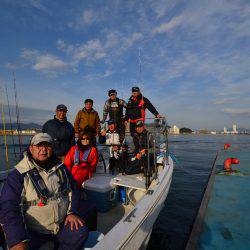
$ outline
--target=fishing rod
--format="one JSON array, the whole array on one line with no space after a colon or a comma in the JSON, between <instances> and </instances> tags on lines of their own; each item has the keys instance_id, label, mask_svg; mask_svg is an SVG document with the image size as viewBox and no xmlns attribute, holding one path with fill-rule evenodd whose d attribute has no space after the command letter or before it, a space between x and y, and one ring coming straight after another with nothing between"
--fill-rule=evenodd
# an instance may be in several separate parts
<instances>
[{"instance_id":1,"label":"fishing rod","mask_svg":"<svg viewBox=\"0 0 250 250\"><path fill-rule=\"evenodd\" d=\"M20 124L20 115L18 101L17 93L16 82L15 75L13 71L13 81L14 87L15 101L16 113L17 129L19 144L19 152L21 157L22 151L22 139L20 131L21 131Z\"/></svg>"},{"instance_id":2,"label":"fishing rod","mask_svg":"<svg viewBox=\"0 0 250 250\"><path fill-rule=\"evenodd\" d=\"M10 108L9 98L8 91L6 84L5 85L5 89L7 102L8 110L9 119L11 134L12 142L14 153L15 161L17 156L16 151L14 139L14 136L13 127L11 115Z\"/></svg>"},{"instance_id":3,"label":"fishing rod","mask_svg":"<svg viewBox=\"0 0 250 250\"><path fill-rule=\"evenodd\" d=\"M6 130L6 124L5 120L4 105L2 101L1 102L1 114L3 126L3 133L4 139L5 151L5 155L7 167L7 171L9 172L9 164L8 149L7 139ZM2 89L0 85L0 94L1 100L3 100Z\"/></svg>"}]
</instances>

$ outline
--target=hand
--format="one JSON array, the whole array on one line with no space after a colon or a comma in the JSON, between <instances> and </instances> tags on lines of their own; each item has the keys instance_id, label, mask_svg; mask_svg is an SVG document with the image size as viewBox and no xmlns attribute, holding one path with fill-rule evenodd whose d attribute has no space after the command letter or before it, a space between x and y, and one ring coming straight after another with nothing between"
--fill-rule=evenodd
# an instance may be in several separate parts
<instances>
[{"instance_id":1,"label":"hand","mask_svg":"<svg viewBox=\"0 0 250 250\"><path fill-rule=\"evenodd\" d=\"M128 121L124 121L124 122L125 127L128 123Z\"/></svg>"},{"instance_id":2,"label":"hand","mask_svg":"<svg viewBox=\"0 0 250 250\"><path fill-rule=\"evenodd\" d=\"M139 152L143 155L147 154L146 153L146 149L143 149Z\"/></svg>"},{"instance_id":3,"label":"hand","mask_svg":"<svg viewBox=\"0 0 250 250\"><path fill-rule=\"evenodd\" d=\"M119 149L119 148L116 144L114 147L113 145L113 150L116 151L120 150Z\"/></svg>"},{"instance_id":4,"label":"hand","mask_svg":"<svg viewBox=\"0 0 250 250\"><path fill-rule=\"evenodd\" d=\"M104 130L102 130L101 133L102 136L106 136L106 131Z\"/></svg>"},{"instance_id":5,"label":"hand","mask_svg":"<svg viewBox=\"0 0 250 250\"><path fill-rule=\"evenodd\" d=\"M81 227L85 225L85 223L81 218L76 215L72 214L70 214L66 217L64 225L65 227L68 224L70 224L70 228L72 232L74 229L74 225L77 231L80 225Z\"/></svg>"},{"instance_id":6,"label":"hand","mask_svg":"<svg viewBox=\"0 0 250 250\"><path fill-rule=\"evenodd\" d=\"M136 156L136 158L140 160L142 158L142 154L141 153L137 153Z\"/></svg>"},{"instance_id":7,"label":"hand","mask_svg":"<svg viewBox=\"0 0 250 250\"><path fill-rule=\"evenodd\" d=\"M28 250L28 243L26 242L19 242L19 243L10 248L10 250Z\"/></svg>"},{"instance_id":8,"label":"hand","mask_svg":"<svg viewBox=\"0 0 250 250\"><path fill-rule=\"evenodd\" d=\"M161 118L163 117L159 114L155 117L157 118Z\"/></svg>"},{"instance_id":9,"label":"hand","mask_svg":"<svg viewBox=\"0 0 250 250\"><path fill-rule=\"evenodd\" d=\"M75 138L78 139L79 138L79 134L77 133L75 133Z\"/></svg>"}]
</instances>

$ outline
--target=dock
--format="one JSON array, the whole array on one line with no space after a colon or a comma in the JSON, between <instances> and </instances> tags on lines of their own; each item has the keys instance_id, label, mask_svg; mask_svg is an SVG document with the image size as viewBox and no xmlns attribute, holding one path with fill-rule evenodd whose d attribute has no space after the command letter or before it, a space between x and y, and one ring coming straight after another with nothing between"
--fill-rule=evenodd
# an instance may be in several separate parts
<instances>
[{"instance_id":1,"label":"dock","mask_svg":"<svg viewBox=\"0 0 250 250\"><path fill-rule=\"evenodd\" d=\"M225 150L223 149L219 151L215 159L212 169L202 201L195 220L189 240L186 246L186 250L197 249L250 249L250 217L249 213L250 209L250 145L245 144L237 148L231 147ZM231 165L233 171L230 173L223 170L224 161L229 158L235 158L239 159L239 164Z\"/></svg>"}]
</instances>

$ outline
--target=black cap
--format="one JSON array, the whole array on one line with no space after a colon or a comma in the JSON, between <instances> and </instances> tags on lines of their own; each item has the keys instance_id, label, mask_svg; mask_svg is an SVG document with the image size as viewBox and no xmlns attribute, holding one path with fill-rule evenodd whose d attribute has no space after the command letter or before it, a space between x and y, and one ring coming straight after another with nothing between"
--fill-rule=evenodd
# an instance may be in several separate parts
<instances>
[{"instance_id":1,"label":"black cap","mask_svg":"<svg viewBox=\"0 0 250 250\"><path fill-rule=\"evenodd\" d=\"M140 91L139 87L132 87L132 92L139 92Z\"/></svg>"},{"instance_id":2,"label":"black cap","mask_svg":"<svg viewBox=\"0 0 250 250\"><path fill-rule=\"evenodd\" d=\"M113 89L112 89L108 91L108 96L110 96L118 93L117 92L117 91Z\"/></svg>"},{"instance_id":3,"label":"black cap","mask_svg":"<svg viewBox=\"0 0 250 250\"><path fill-rule=\"evenodd\" d=\"M68 111L66 106L63 104L61 104L56 107L56 111L57 111L61 110Z\"/></svg>"},{"instance_id":4,"label":"black cap","mask_svg":"<svg viewBox=\"0 0 250 250\"><path fill-rule=\"evenodd\" d=\"M135 127L143 127L144 126L144 122L140 120L138 122L137 120Z\"/></svg>"},{"instance_id":5,"label":"black cap","mask_svg":"<svg viewBox=\"0 0 250 250\"><path fill-rule=\"evenodd\" d=\"M114 120L110 120L106 123L109 125L115 124Z\"/></svg>"},{"instance_id":6,"label":"black cap","mask_svg":"<svg viewBox=\"0 0 250 250\"><path fill-rule=\"evenodd\" d=\"M86 104L87 103L91 103L93 106L93 100L91 99L87 99L83 102Z\"/></svg>"}]
</instances>

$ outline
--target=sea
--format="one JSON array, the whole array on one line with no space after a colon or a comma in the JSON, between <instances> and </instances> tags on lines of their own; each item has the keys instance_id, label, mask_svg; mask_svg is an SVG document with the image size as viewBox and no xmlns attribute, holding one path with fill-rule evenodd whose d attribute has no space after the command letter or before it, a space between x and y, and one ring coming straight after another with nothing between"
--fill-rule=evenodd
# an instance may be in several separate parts
<instances>
[{"instance_id":1,"label":"sea","mask_svg":"<svg viewBox=\"0 0 250 250\"><path fill-rule=\"evenodd\" d=\"M175 160L173 177L169 193L165 202L165 205L154 225L148 247L148 250L161 249L184 249L191 231L194 220L198 211L214 160L218 151L223 148L224 144L230 143L232 148L245 147L250 147L250 135L198 135L193 134L189 135L169 135L169 150ZM19 149L19 141L16 135L14 139L14 147L11 137L8 137L9 164L6 164L6 154L4 138L0 135L0 173L13 166L19 159L19 153L27 148L31 136L22 137L22 149Z\"/></svg>"}]
</instances>

